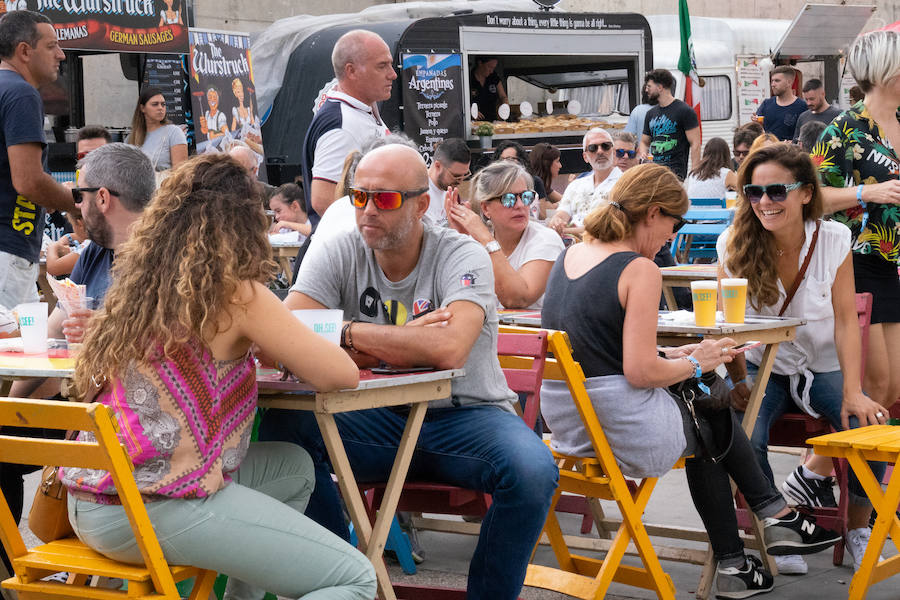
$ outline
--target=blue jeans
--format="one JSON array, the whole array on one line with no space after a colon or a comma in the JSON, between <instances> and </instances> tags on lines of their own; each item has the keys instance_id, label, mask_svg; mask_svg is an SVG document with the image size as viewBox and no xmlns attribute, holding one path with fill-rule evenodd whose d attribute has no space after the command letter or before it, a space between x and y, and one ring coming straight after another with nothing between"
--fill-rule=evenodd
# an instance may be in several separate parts
<instances>
[{"instance_id":1,"label":"blue jeans","mask_svg":"<svg viewBox=\"0 0 900 600\"><path fill-rule=\"evenodd\" d=\"M558 470L548 449L517 415L489 406L428 409L407 479L439 482L490 493L494 500L482 523L480 536L469 568L467 597L471 599L514 600L520 592L531 553L540 535L558 479ZM307 449L315 462L316 486L305 514L339 535L348 536L337 491L332 481L326 449L313 414L308 412L269 409L264 416L259 431L261 440L292 441ZM356 478L360 482L387 482L406 420L405 415L385 408L334 415Z\"/></svg>"},{"instance_id":2,"label":"blue jeans","mask_svg":"<svg viewBox=\"0 0 900 600\"><path fill-rule=\"evenodd\" d=\"M790 393L789 376L772 373L768 382L754 429L751 441L759 459L760 464L768 478L774 483L773 475L767 456L770 426L781 416L787 412L800 412ZM838 431L843 430L841 419L843 377L841 371L813 373L814 377L809 392L811 407L830 422L833 428ZM872 505L851 468L848 478L848 495L851 503L863 506ZM885 462L870 462L870 466L876 478L880 481L885 471ZM748 375L755 378L758 371L758 366L748 361L747 365ZM851 429L859 427L858 419L851 416L849 424Z\"/></svg>"}]
</instances>

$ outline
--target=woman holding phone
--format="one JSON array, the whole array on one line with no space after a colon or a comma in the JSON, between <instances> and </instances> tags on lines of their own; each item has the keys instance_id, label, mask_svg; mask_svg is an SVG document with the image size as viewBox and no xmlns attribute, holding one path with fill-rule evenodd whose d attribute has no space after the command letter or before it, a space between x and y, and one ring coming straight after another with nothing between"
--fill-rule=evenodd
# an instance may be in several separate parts
<instances>
[{"instance_id":1,"label":"woman holding phone","mask_svg":"<svg viewBox=\"0 0 900 600\"><path fill-rule=\"evenodd\" d=\"M739 198L733 225L718 238L719 277L747 279L747 314L799 317L808 323L797 330L796 339L780 344L751 439L766 476L775 484L767 456L769 428L785 412L802 410L813 416L825 416L836 430L886 422L886 411L862 392L860 373L861 344L853 288L853 263L850 250L850 231L840 223L822 220L822 196L816 170L808 154L798 147L782 141L751 152L739 171ZM812 506L836 506L829 476L833 467L830 458L814 456L790 474L783 486L785 494L797 503ZM872 504L851 472L847 546L856 567L861 560L869 537L868 520ZM734 384L732 398L735 408L743 411L749 398L752 379L762 359L763 349L756 347L726 366ZM808 569L800 556L776 557L780 572L802 575ZM878 478L884 469L884 464L874 469Z\"/></svg>"}]
</instances>

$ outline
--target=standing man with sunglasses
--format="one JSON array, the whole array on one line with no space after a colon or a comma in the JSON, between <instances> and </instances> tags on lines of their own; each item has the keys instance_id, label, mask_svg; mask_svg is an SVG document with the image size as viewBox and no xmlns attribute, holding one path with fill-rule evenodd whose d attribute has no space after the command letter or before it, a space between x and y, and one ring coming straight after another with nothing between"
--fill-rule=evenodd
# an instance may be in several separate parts
<instances>
[{"instance_id":1,"label":"standing man with sunglasses","mask_svg":"<svg viewBox=\"0 0 900 600\"><path fill-rule=\"evenodd\" d=\"M38 13L22 10L5 14L0 20L0 137L3 143L0 158L0 304L10 308L20 303L38 301L36 282L39 270L39 257L45 220L45 209L67 210L72 207L72 196L66 188L54 181L46 169L47 146L44 134L44 111L38 88L57 79L60 62L65 59L50 19Z\"/></svg>"},{"instance_id":2,"label":"standing man with sunglasses","mask_svg":"<svg viewBox=\"0 0 900 600\"><path fill-rule=\"evenodd\" d=\"M597 206L605 202L609 192L622 173L615 163L612 138L608 132L600 128L593 128L586 133L583 139L583 160L591 166L591 175L578 178L568 185L561 199L556 212L547 225L561 235L565 233L580 235L584 230L583 223L586 216Z\"/></svg>"},{"instance_id":3,"label":"standing man with sunglasses","mask_svg":"<svg viewBox=\"0 0 900 600\"><path fill-rule=\"evenodd\" d=\"M324 241L324 251L309 254L285 303L290 309L339 308L345 312L341 343L362 368L376 366L382 362L396 366L424 366L438 369L465 368L465 375L453 380L448 398L431 402L409 470L409 479L439 482L490 493L494 500L482 523L479 541L469 567L468 598L514 600L520 592L529 558L541 530L559 474L550 452L512 409L517 395L508 389L497 358L498 321L491 261L485 248L471 238L450 229L422 223L429 202L426 164L413 148L392 143L365 154L357 168L350 196L356 211L357 231ZM403 409L382 408L334 415L353 470L361 481L387 481L407 417ZM316 484L306 514L345 539L348 535L337 491L331 477L325 447L312 413L269 409L260 428L260 440L296 442L308 450L316 466Z\"/></svg>"},{"instance_id":4,"label":"standing man with sunglasses","mask_svg":"<svg viewBox=\"0 0 900 600\"><path fill-rule=\"evenodd\" d=\"M650 99L658 103L647 112L643 131L640 151L642 159L652 154L653 162L668 167L683 181L687 175L688 155L694 167L700 163L701 132L697 115L690 106L674 97L675 87L675 79L667 69L655 69L646 74L646 88Z\"/></svg>"}]
</instances>

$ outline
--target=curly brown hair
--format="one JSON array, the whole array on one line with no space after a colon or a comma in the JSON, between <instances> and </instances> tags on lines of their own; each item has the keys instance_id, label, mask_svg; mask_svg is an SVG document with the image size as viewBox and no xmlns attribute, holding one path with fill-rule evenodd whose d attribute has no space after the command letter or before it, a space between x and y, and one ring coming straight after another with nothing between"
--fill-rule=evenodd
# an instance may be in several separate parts
<instances>
[{"instance_id":1,"label":"curly brown hair","mask_svg":"<svg viewBox=\"0 0 900 600\"><path fill-rule=\"evenodd\" d=\"M791 172L795 180L811 187L811 200L803 206L802 213L804 221L819 219L824 214L823 202L817 171L809 155L799 147L785 142L779 142L756 150L750 153L738 173L738 190L739 196L726 248L727 252L725 266L734 277L746 278L748 282L747 294L752 307L757 310L764 306L774 305L779 297L777 281L775 240L773 234L764 228L743 192L744 185L751 183L753 173L757 167L765 163L773 162Z\"/></svg>"},{"instance_id":2,"label":"curly brown hair","mask_svg":"<svg viewBox=\"0 0 900 600\"><path fill-rule=\"evenodd\" d=\"M602 242L615 242L630 238L634 233L634 226L645 218L650 208L655 205L670 215L682 215L687 212L690 202L682 184L671 170L659 164L651 163L644 163L628 169L616 182L609 194L609 203L602 204L593 210L584 220L585 235Z\"/></svg>"},{"instance_id":3,"label":"curly brown hair","mask_svg":"<svg viewBox=\"0 0 900 600\"><path fill-rule=\"evenodd\" d=\"M225 317L242 281L269 282L277 268L266 233L267 223L258 186L238 162L225 154L205 154L184 162L166 179L134 228L131 238L117 249L117 254L103 308L94 315L76 366L75 381L80 398L90 389L92 376L97 381L118 377L130 363L159 360L158 349L167 357L188 341L198 340L202 343L231 325Z\"/></svg>"}]
</instances>

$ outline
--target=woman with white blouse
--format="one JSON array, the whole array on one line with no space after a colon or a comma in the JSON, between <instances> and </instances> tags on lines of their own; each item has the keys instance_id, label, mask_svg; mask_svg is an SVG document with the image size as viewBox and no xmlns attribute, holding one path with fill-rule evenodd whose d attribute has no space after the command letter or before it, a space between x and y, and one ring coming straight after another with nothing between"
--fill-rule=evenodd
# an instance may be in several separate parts
<instances>
[{"instance_id":1,"label":"woman with white blouse","mask_svg":"<svg viewBox=\"0 0 900 600\"><path fill-rule=\"evenodd\" d=\"M747 278L747 314L804 318L806 325L798 328L795 340L780 344L751 439L765 473L773 479L766 452L771 424L784 413L801 411L828 419L837 431L886 422L886 411L861 391L861 342L855 303L849 229L840 223L822 220L823 201L817 172L808 154L798 147L781 142L752 151L742 166L734 224L718 238L719 275L723 278ZM814 456L790 474L783 486L784 493L798 504L813 506L835 505L829 476L833 467L829 458ZM850 475L847 548L858 568L868 541L871 504L852 471ZM734 384L732 402L738 411L746 408L751 386L749 378L755 375L762 358L762 348L755 348L726 365ZM778 556L779 571L795 574L806 573L807 567L800 556ZM872 466L879 479L884 470L883 462ZM799 279L794 296L787 296Z\"/></svg>"},{"instance_id":2,"label":"woman with white blouse","mask_svg":"<svg viewBox=\"0 0 900 600\"><path fill-rule=\"evenodd\" d=\"M534 189L532 176L516 161L498 161L481 170L472 181L472 208L460 203L457 191L452 187L448 193L445 208L449 225L458 231L469 235L484 246L490 254L495 278L495 291L501 308L517 308L540 309L548 277L555 261L564 248L561 238L554 231L529 219L530 206L539 199Z\"/></svg>"}]
</instances>

